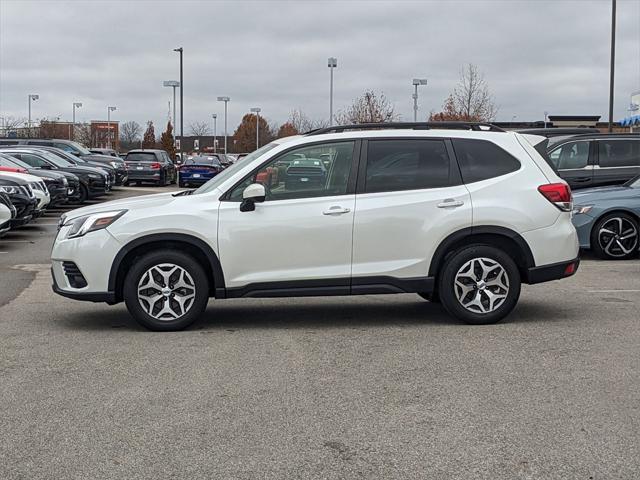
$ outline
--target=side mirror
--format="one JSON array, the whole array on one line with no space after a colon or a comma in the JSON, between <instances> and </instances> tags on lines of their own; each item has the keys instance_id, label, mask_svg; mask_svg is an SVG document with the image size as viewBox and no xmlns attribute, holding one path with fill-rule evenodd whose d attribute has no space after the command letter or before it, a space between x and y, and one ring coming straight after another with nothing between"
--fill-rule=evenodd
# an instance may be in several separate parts
<instances>
[{"instance_id":1,"label":"side mirror","mask_svg":"<svg viewBox=\"0 0 640 480\"><path fill-rule=\"evenodd\" d=\"M243 192L243 200L240 206L240 212L255 211L255 203L260 202L264 202L266 195L266 191L264 185L257 183L253 183L246 188Z\"/></svg>"},{"instance_id":2,"label":"side mirror","mask_svg":"<svg viewBox=\"0 0 640 480\"><path fill-rule=\"evenodd\" d=\"M51 170L53 169L51 165L45 164L41 166L41 168L47 170Z\"/></svg>"}]
</instances>

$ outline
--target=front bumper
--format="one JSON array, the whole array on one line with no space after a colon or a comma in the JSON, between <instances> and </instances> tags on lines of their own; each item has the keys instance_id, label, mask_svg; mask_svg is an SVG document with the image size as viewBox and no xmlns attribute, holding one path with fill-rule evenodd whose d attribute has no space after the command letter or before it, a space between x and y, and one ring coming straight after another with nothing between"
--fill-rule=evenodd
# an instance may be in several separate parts
<instances>
[{"instance_id":1,"label":"front bumper","mask_svg":"<svg viewBox=\"0 0 640 480\"><path fill-rule=\"evenodd\" d=\"M6 233L10 231L11 227L11 220L7 220L5 223L1 224L0 225L0 237L4 236Z\"/></svg>"}]
</instances>

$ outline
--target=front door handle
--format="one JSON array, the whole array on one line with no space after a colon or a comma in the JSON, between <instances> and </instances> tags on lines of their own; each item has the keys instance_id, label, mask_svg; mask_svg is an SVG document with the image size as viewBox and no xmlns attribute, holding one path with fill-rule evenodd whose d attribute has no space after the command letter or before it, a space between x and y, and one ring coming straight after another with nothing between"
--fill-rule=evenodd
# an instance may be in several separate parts
<instances>
[{"instance_id":1,"label":"front door handle","mask_svg":"<svg viewBox=\"0 0 640 480\"><path fill-rule=\"evenodd\" d=\"M348 213L351 211L349 208L345 208L340 206L332 206L328 210L322 211L323 215L340 215Z\"/></svg>"},{"instance_id":2,"label":"front door handle","mask_svg":"<svg viewBox=\"0 0 640 480\"><path fill-rule=\"evenodd\" d=\"M578 178L571 179L576 182L586 182L591 180L593 178L589 177L578 177Z\"/></svg>"},{"instance_id":3,"label":"front door handle","mask_svg":"<svg viewBox=\"0 0 640 480\"><path fill-rule=\"evenodd\" d=\"M438 208L444 208L459 207L464 205L464 202L459 200L451 199L446 199L437 205Z\"/></svg>"}]
</instances>

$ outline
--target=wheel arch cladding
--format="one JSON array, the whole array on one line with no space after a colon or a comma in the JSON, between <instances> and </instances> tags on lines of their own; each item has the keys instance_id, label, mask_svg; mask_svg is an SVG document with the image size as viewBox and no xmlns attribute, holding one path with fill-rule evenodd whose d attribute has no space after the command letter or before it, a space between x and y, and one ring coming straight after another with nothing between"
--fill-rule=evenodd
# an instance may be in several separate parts
<instances>
[{"instance_id":1,"label":"wheel arch cladding","mask_svg":"<svg viewBox=\"0 0 640 480\"><path fill-rule=\"evenodd\" d=\"M114 292L117 303L122 301L124 280L126 273L138 257L155 250L164 249L173 249L187 254L195 258L205 269L210 285L210 296L221 296L225 290L224 278L221 265L217 256L211 247L205 242L199 238L184 234L174 234L168 233L150 235L139 238L128 243L117 254L111 267L108 285L108 291Z\"/></svg>"},{"instance_id":2,"label":"wheel arch cladding","mask_svg":"<svg viewBox=\"0 0 640 480\"><path fill-rule=\"evenodd\" d=\"M462 229L451 234L443 240L437 248L432 258L429 268L429 276L435 278L441 270L448 255L466 246L477 244L483 244L500 248L513 258L523 278L526 278L527 269L535 266L534 258L530 248L524 238L514 231L504 227L484 226L479 226Z\"/></svg>"}]
</instances>

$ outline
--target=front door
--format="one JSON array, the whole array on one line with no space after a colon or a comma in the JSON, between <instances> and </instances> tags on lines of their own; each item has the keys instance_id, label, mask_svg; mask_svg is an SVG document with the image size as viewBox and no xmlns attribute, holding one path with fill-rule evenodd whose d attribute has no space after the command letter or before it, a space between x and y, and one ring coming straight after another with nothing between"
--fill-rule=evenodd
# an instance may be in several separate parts
<instances>
[{"instance_id":1,"label":"front door","mask_svg":"<svg viewBox=\"0 0 640 480\"><path fill-rule=\"evenodd\" d=\"M260 291L276 289L287 290L295 289L302 294L305 289L328 287L327 293L345 294L349 292L351 265L352 234L355 205L355 173L354 162L357 156L357 141L339 141L295 148L278 155L255 170L223 197L219 209L218 246L227 289L241 290L241 294L256 294ZM254 211L240 212L240 204L243 190L252 183L263 183L267 192L264 202L256 203Z\"/></svg>"}]
</instances>

